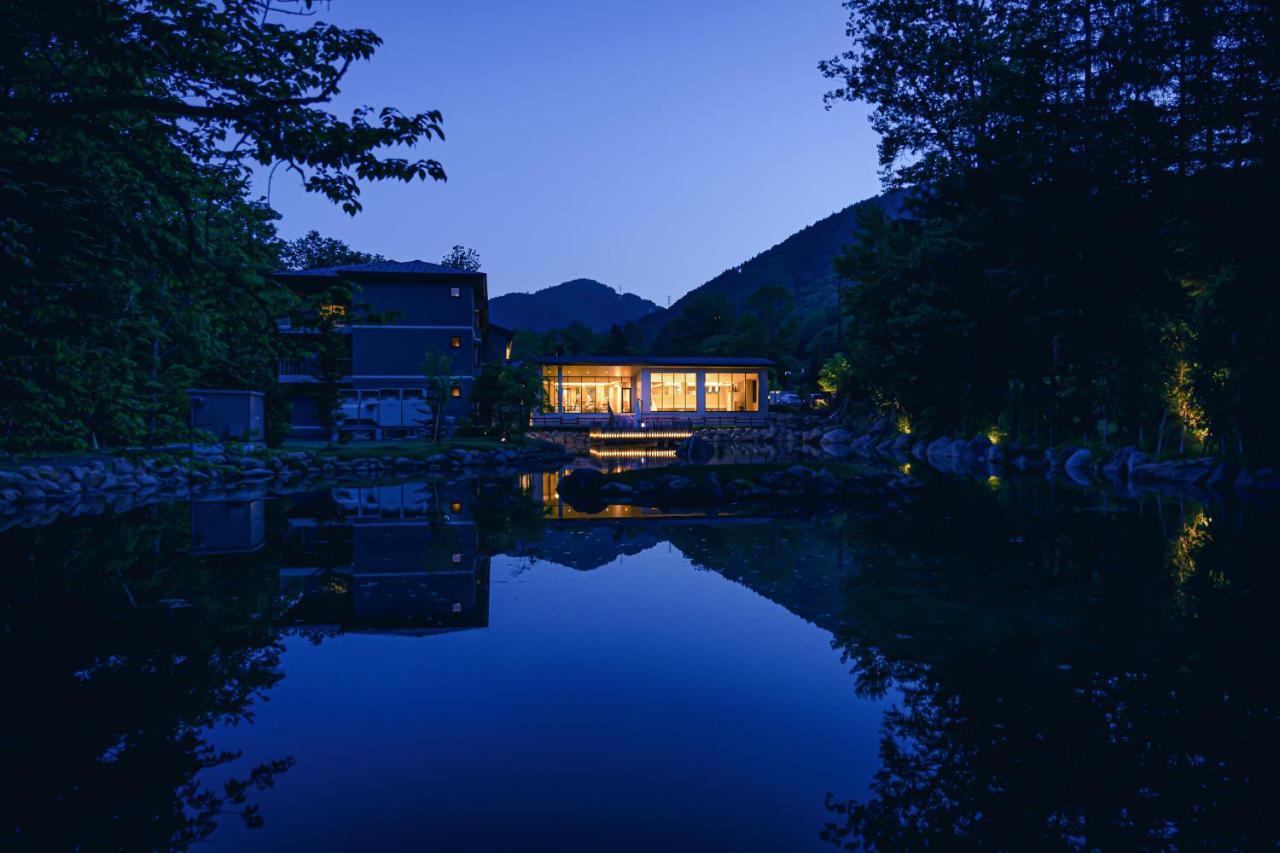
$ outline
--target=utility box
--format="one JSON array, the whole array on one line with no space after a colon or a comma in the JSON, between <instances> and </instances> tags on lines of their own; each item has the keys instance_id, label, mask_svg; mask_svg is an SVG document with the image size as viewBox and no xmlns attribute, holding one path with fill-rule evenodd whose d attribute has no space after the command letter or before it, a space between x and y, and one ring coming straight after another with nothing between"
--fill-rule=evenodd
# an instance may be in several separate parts
<instances>
[{"instance_id":1,"label":"utility box","mask_svg":"<svg viewBox=\"0 0 1280 853\"><path fill-rule=\"evenodd\" d=\"M188 389L190 420L193 431L211 435L218 442L235 441L251 446L263 444L264 440L264 393L256 391L238 390Z\"/></svg>"}]
</instances>

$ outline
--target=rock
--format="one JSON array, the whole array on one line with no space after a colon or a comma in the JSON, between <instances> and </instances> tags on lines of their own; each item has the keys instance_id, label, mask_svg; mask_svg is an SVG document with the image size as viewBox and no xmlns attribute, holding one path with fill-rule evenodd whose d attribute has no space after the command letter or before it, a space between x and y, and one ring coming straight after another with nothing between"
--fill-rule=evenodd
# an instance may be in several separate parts
<instances>
[{"instance_id":1,"label":"rock","mask_svg":"<svg viewBox=\"0 0 1280 853\"><path fill-rule=\"evenodd\" d=\"M693 493L696 489L696 483L691 479L682 476L668 475L659 480L666 495L672 498L683 498Z\"/></svg>"},{"instance_id":2,"label":"rock","mask_svg":"<svg viewBox=\"0 0 1280 853\"><path fill-rule=\"evenodd\" d=\"M804 482L809 482L815 478L816 472L812 469L804 466L796 465L787 469L786 473L790 478Z\"/></svg>"},{"instance_id":3,"label":"rock","mask_svg":"<svg viewBox=\"0 0 1280 853\"><path fill-rule=\"evenodd\" d=\"M853 437L849 431L842 428L838 428L827 431L820 438L820 444L849 444Z\"/></svg>"},{"instance_id":4,"label":"rock","mask_svg":"<svg viewBox=\"0 0 1280 853\"><path fill-rule=\"evenodd\" d=\"M156 477L149 474L142 473L135 476L135 481L142 487L156 487L159 485L159 481Z\"/></svg>"},{"instance_id":5,"label":"rock","mask_svg":"<svg viewBox=\"0 0 1280 853\"><path fill-rule=\"evenodd\" d=\"M693 462L704 462L712 458L715 453L715 447L711 441L695 433L677 447L677 454Z\"/></svg>"},{"instance_id":6,"label":"rock","mask_svg":"<svg viewBox=\"0 0 1280 853\"><path fill-rule=\"evenodd\" d=\"M588 468L576 468L560 479L557 485L557 493L563 496L578 494L595 493L601 490L607 479L603 473L597 470Z\"/></svg>"},{"instance_id":7,"label":"rock","mask_svg":"<svg viewBox=\"0 0 1280 853\"><path fill-rule=\"evenodd\" d=\"M941 436L928 444L926 452L926 456L931 457L945 455L946 451L951 447L953 440L946 436Z\"/></svg>"},{"instance_id":8,"label":"rock","mask_svg":"<svg viewBox=\"0 0 1280 853\"><path fill-rule=\"evenodd\" d=\"M118 476L123 475L128 475L132 474L134 470L134 466L124 459L115 459L112 468L112 472Z\"/></svg>"},{"instance_id":9,"label":"rock","mask_svg":"<svg viewBox=\"0 0 1280 853\"><path fill-rule=\"evenodd\" d=\"M1005 462L1006 456L1005 446L1001 444L992 444L988 450L985 458L989 465L1001 465Z\"/></svg>"},{"instance_id":10,"label":"rock","mask_svg":"<svg viewBox=\"0 0 1280 853\"><path fill-rule=\"evenodd\" d=\"M902 433L895 438L892 445L892 449L897 452L906 452L912 445L913 438L910 434Z\"/></svg>"},{"instance_id":11,"label":"rock","mask_svg":"<svg viewBox=\"0 0 1280 853\"><path fill-rule=\"evenodd\" d=\"M969 441L966 446L967 454L977 459L986 459L993 444L988 436L984 434L979 434Z\"/></svg>"},{"instance_id":12,"label":"rock","mask_svg":"<svg viewBox=\"0 0 1280 853\"><path fill-rule=\"evenodd\" d=\"M1166 483L1185 486L1202 486L1213 473L1213 460L1209 459L1197 460L1177 460L1136 465L1132 470L1130 476L1135 483Z\"/></svg>"},{"instance_id":13,"label":"rock","mask_svg":"<svg viewBox=\"0 0 1280 853\"><path fill-rule=\"evenodd\" d=\"M1228 462L1213 467L1211 475L1204 481L1204 487L1210 490L1220 494L1229 492L1238 475L1236 468Z\"/></svg>"},{"instance_id":14,"label":"rock","mask_svg":"<svg viewBox=\"0 0 1280 853\"><path fill-rule=\"evenodd\" d=\"M1087 449L1081 449L1067 457L1064 468L1069 472L1087 474L1091 472L1093 460L1093 454L1091 450Z\"/></svg>"},{"instance_id":15,"label":"rock","mask_svg":"<svg viewBox=\"0 0 1280 853\"><path fill-rule=\"evenodd\" d=\"M19 486L24 501L29 503L42 502L46 500L47 496L44 490L33 481L29 480L24 480L20 487Z\"/></svg>"},{"instance_id":16,"label":"rock","mask_svg":"<svg viewBox=\"0 0 1280 853\"><path fill-rule=\"evenodd\" d=\"M20 488L22 483L27 482L27 478L21 474L16 472L5 470L0 470L0 486L15 488Z\"/></svg>"},{"instance_id":17,"label":"rock","mask_svg":"<svg viewBox=\"0 0 1280 853\"><path fill-rule=\"evenodd\" d=\"M275 478L275 472L270 469L258 467L246 470L241 473L241 477L246 480L259 481Z\"/></svg>"},{"instance_id":18,"label":"rock","mask_svg":"<svg viewBox=\"0 0 1280 853\"><path fill-rule=\"evenodd\" d=\"M615 498L628 497L634 494L635 491L633 487L625 483L613 481L614 482L607 482L600 488L600 493L606 497Z\"/></svg>"}]
</instances>

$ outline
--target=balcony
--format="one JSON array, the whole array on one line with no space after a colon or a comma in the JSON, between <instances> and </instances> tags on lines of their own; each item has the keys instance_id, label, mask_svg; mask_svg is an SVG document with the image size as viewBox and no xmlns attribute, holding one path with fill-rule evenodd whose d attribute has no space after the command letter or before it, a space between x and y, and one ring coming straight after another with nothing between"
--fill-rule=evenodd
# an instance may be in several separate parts
<instances>
[{"instance_id":1,"label":"balcony","mask_svg":"<svg viewBox=\"0 0 1280 853\"><path fill-rule=\"evenodd\" d=\"M278 382L283 383L313 383L318 382L317 373L318 366L316 358L304 358L302 359L279 359L277 366ZM349 380L352 368L352 363L350 358L339 362L344 381Z\"/></svg>"}]
</instances>

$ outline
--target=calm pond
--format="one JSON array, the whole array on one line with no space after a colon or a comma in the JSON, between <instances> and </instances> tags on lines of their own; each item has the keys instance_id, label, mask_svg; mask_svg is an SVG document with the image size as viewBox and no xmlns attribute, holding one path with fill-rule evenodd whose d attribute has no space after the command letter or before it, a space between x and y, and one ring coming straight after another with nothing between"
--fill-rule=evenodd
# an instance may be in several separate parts
<instances>
[{"instance_id":1,"label":"calm pond","mask_svg":"<svg viewBox=\"0 0 1280 853\"><path fill-rule=\"evenodd\" d=\"M160 505L6 531L3 640L8 689L2 738L13 848L171 848L206 842L229 848L518 849L831 849L834 844L896 848L934 845L1035 849L1272 847L1280 838L1275 798L1277 742L1275 512L1087 492L1034 480L995 483L938 479L907 511L715 518L619 508L587 516L554 500L555 472L517 477L338 488L306 494Z\"/></svg>"}]
</instances>

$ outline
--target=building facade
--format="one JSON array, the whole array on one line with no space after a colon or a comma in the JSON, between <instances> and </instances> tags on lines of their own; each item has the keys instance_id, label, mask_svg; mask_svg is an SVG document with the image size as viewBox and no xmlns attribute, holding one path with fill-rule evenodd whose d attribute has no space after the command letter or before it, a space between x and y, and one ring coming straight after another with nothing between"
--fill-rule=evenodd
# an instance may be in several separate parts
<instances>
[{"instance_id":1,"label":"building facade","mask_svg":"<svg viewBox=\"0 0 1280 853\"><path fill-rule=\"evenodd\" d=\"M534 427L568 427L619 424L647 429L669 424L682 425L728 426L764 423L767 413L769 360L760 358L695 357L557 357L542 358L543 406L533 417Z\"/></svg>"},{"instance_id":2,"label":"building facade","mask_svg":"<svg viewBox=\"0 0 1280 853\"><path fill-rule=\"evenodd\" d=\"M349 320L338 322L338 330L349 338L350 360L341 390L342 429L368 431L379 437L422 430L432 417L421 367L427 353L442 353L449 358L450 389L444 415L456 419L472 414L472 385L484 361L505 359L509 354L511 332L488 324L487 279L484 273L463 271L421 261L403 262L380 261L374 263L278 273L276 279L302 296L324 293L338 283L351 287L351 304L327 305L322 309ZM291 387L291 433L297 437L322 437L315 398L304 386L320 381L314 359L281 360L278 381ZM282 334L313 334L314 330L281 324Z\"/></svg>"}]
</instances>

